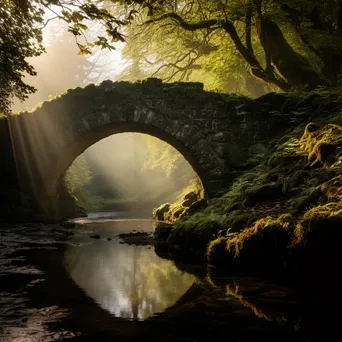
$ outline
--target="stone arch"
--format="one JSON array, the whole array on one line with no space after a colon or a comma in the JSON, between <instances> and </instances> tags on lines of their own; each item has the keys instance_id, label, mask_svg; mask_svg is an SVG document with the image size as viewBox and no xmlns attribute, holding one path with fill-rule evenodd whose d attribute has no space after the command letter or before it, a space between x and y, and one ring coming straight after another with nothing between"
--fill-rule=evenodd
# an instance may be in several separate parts
<instances>
[{"instance_id":1,"label":"stone arch","mask_svg":"<svg viewBox=\"0 0 342 342\"><path fill-rule=\"evenodd\" d=\"M61 183L66 172L76 158L91 146L95 144L101 140L113 135L121 133L138 133L147 134L163 141L175 148L188 162L201 181L204 191L207 187L207 179L204 171L200 165L199 165L189 149L179 140L167 132L156 127L143 124L128 123L121 125L115 123L102 126L97 130L92 131L92 134L88 134L82 139L72 146L71 145L66 156L61 157L59 166L53 171L55 171L53 175L47 183L47 193L53 196Z\"/></svg>"},{"instance_id":2,"label":"stone arch","mask_svg":"<svg viewBox=\"0 0 342 342\"><path fill-rule=\"evenodd\" d=\"M288 124L285 117L283 126L279 124L279 115L269 113L269 104L231 95L203 91L203 83L181 83L165 84L156 78L137 83L104 81L98 86L93 85L69 90L64 94L43 104L32 112L24 112L10 117L8 121L12 134L12 141L19 181L23 192L28 194L38 203L50 203L47 207L52 208L60 180L73 160L88 147L111 134L126 132L139 132L149 134L167 142L178 150L188 161L200 178L208 197L214 197L226 190L241 167L246 167L246 161L255 149L250 147L258 146L274 136Z\"/></svg>"}]
</instances>

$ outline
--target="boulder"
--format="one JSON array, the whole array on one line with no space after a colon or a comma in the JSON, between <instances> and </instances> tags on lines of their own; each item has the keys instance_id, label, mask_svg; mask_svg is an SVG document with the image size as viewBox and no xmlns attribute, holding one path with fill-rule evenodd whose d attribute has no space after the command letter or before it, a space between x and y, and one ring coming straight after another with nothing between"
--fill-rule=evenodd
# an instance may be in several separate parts
<instances>
[{"instance_id":1,"label":"boulder","mask_svg":"<svg viewBox=\"0 0 342 342\"><path fill-rule=\"evenodd\" d=\"M155 228L154 235L154 239L158 241L166 241L168 238L172 230L173 226L173 225L161 222L159 222Z\"/></svg>"}]
</instances>

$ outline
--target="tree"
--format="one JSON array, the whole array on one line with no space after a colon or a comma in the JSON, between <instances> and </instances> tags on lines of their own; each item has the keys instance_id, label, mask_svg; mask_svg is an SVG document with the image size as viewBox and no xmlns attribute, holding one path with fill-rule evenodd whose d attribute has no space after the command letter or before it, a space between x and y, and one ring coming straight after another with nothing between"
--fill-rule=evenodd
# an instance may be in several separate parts
<instances>
[{"instance_id":1,"label":"tree","mask_svg":"<svg viewBox=\"0 0 342 342\"><path fill-rule=\"evenodd\" d=\"M316 41L319 36L325 39L319 39L320 44L326 41L326 47L330 46L326 39L329 35L329 42L334 41L336 46L341 46L341 40L338 32L329 32L326 27L313 28L310 16L314 8L319 9L328 1L319 1L310 2L303 0L298 2L281 0L246 0L244 1L169 1L168 5L156 6L149 19L144 22L153 25L167 24L179 27L186 31L195 32L201 31L224 32L221 39L228 39L232 41L235 47L254 76L278 87L284 90L303 88L311 89L321 85L329 85L334 80L318 66L327 63L323 53L313 55L312 50L315 41L308 36L314 36ZM288 8L292 9L292 5L301 10L302 16L298 18L297 29L289 17ZM335 10L341 6L335 1ZM306 35L306 44L302 38ZM341 68L341 62L338 62L339 68ZM302 31L302 35L297 34Z\"/></svg>"},{"instance_id":2,"label":"tree","mask_svg":"<svg viewBox=\"0 0 342 342\"><path fill-rule=\"evenodd\" d=\"M112 69L108 62L104 60L106 51L94 51L92 55L78 55L79 51L72 34L67 31L68 26L65 22L54 22L50 25L49 30L44 31L44 43L46 52L40 56L29 60L35 69L37 76L30 76L26 78L30 85L36 89L35 93L30 95L24 102L16 100L12 107L12 111L30 110L40 103L48 99L49 97L58 95L63 93L68 89L86 85L92 82L101 82L104 78L108 78Z\"/></svg>"},{"instance_id":3,"label":"tree","mask_svg":"<svg viewBox=\"0 0 342 342\"><path fill-rule=\"evenodd\" d=\"M42 25L44 12L34 3L25 2L19 5L19 1L3 0L0 9L0 113L8 114L14 96L21 100L26 99L28 95L34 92L35 88L25 83L22 79L27 75L37 75L32 66L28 63L27 58L39 56L44 50L42 43L42 37L41 30L37 27Z\"/></svg>"},{"instance_id":4,"label":"tree","mask_svg":"<svg viewBox=\"0 0 342 342\"><path fill-rule=\"evenodd\" d=\"M75 36L80 55L91 54L91 50L97 47L104 49L113 49L112 42L123 41L123 37L118 31L118 27L127 23L119 20L102 7L100 2L96 5L89 1L84 2L56 0L3 0L0 9L0 113L9 114L13 99L17 98L22 101L37 90L23 81L26 75L35 76L36 72L28 59L39 56L45 51L42 42L42 31L51 19L60 19L68 24L68 31ZM84 33L89 29L84 21L97 22L105 26L103 35L98 35L96 39L89 41ZM81 44L79 37L83 38ZM49 13L50 18L46 19Z\"/></svg>"},{"instance_id":5,"label":"tree","mask_svg":"<svg viewBox=\"0 0 342 342\"><path fill-rule=\"evenodd\" d=\"M99 0L95 2L88 0L83 1L67 0L3 0L0 12L0 111L8 113L13 97L24 99L36 89L22 81L25 75L36 75L34 70L26 58L38 56L44 51L42 44L42 32L44 15L48 12L54 16L47 20L58 18L68 23L68 29L75 37L80 54L91 54L94 48L113 49L116 42L125 40L124 32L130 24L136 25L143 19L143 25L168 25L196 35L189 43L196 45L196 39L200 36L201 48L205 47L206 39L213 34L223 45L225 41L230 41L244 63L245 67L254 77L287 91L293 89L312 89L318 86L335 84L342 70L341 54L342 34L342 3L337 0L182 0ZM198 61L201 55L197 47L194 52L199 56L188 58L187 70L179 70L186 73L198 67ZM96 38L90 40L87 34L89 22L99 24L101 28ZM170 44L170 40L165 39L166 44ZM175 63L175 70L180 67Z\"/></svg>"},{"instance_id":6,"label":"tree","mask_svg":"<svg viewBox=\"0 0 342 342\"><path fill-rule=\"evenodd\" d=\"M224 92L232 92L255 96L259 96L265 93L266 83L251 76L240 55L231 41L223 38L224 33L217 31L212 32L206 30L193 32L184 30L172 24L167 23L152 25L131 25L124 30L127 36L127 44L121 53L127 61L128 66L121 75L120 80L136 81L149 76L158 77L166 81L204 81L206 89Z\"/></svg>"}]
</instances>

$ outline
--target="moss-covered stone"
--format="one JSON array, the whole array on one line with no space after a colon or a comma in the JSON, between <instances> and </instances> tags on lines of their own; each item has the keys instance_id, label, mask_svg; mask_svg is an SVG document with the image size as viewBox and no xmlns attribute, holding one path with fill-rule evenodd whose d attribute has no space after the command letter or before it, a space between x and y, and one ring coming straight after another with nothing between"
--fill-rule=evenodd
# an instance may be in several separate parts
<instances>
[{"instance_id":1,"label":"moss-covered stone","mask_svg":"<svg viewBox=\"0 0 342 342\"><path fill-rule=\"evenodd\" d=\"M238 209L227 214L227 218L224 220L223 225L225 228L231 232L236 232L240 231L246 226L248 221L252 218L247 214Z\"/></svg>"},{"instance_id":2,"label":"moss-covered stone","mask_svg":"<svg viewBox=\"0 0 342 342\"><path fill-rule=\"evenodd\" d=\"M306 127L304 134L301 140L301 147L308 155L308 162L312 165L318 163L323 166L328 166L333 164L337 159L342 151L342 127L337 125L329 124L322 127L318 129L319 126L313 123L309 123Z\"/></svg>"},{"instance_id":3,"label":"moss-covered stone","mask_svg":"<svg viewBox=\"0 0 342 342\"><path fill-rule=\"evenodd\" d=\"M193 204L199 200L199 195L195 191L191 191L188 193L183 197L184 201L182 202L182 206L185 207L189 207Z\"/></svg>"},{"instance_id":4,"label":"moss-covered stone","mask_svg":"<svg viewBox=\"0 0 342 342\"><path fill-rule=\"evenodd\" d=\"M172 225L164 222L158 222L154 228L154 234L153 232L154 238L157 241L165 242L169 237L172 229Z\"/></svg>"},{"instance_id":5,"label":"moss-covered stone","mask_svg":"<svg viewBox=\"0 0 342 342\"><path fill-rule=\"evenodd\" d=\"M257 221L252 227L244 230L237 234L231 234L210 243L207 250L207 258L210 263L223 262L218 260L221 256L225 263L232 267L247 269L262 270L282 268L287 247L291 241L293 226L293 219L291 215L282 215L276 219L271 217L267 217ZM223 251L223 244L226 245Z\"/></svg>"},{"instance_id":6,"label":"moss-covered stone","mask_svg":"<svg viewBox=\"0 0 342 342\"><path fill-rule=\"evenodd\" d=\"M152 213L152 217L157 220L162 221L164 221L166 218L165 214L167 214L170 209L171 205L171 203L164 203L166 204L162 204L160 207L153 209Z\"/></svg>"},{"instance_id":7,"label":"moss-covered stone","mask_svg":"<svg viewBox=\"0 0 342 342\"><path fill-rule=\"evenodd\" d=\"M214 220L206 220L208 221L202 220L199 224L195 225L188 224L186 228L181 224L175 224L168 239L168 244L175 245L189 248L190 249L194 249L198 252L204 253L209 242L210 241L216 238L216 237L222 228L222 225L218 222Z\"/></svg>"},{"instance_id":8,"label":"moss-covered stone","mask_svg":"<svg viewBox=\"0 0 342 342\"><path fill-rule=\"evenodd\" d=\"M342 237L342 192L341 127L336 125L312 124L307 125L301 138L293 138L290 133L273 147L268 155L270 159L243 173L235 179L229 191L219 198L209 200L207 206L195 214L186 216L176 223L176 229L172 231L169 242L176 242L182 246L198 246L200 252L205 244L204 238L208 239L206 252L208 262L213 265L219 265L229 269L246 270L253 272L260 270L276 272L290 268L297 271L306 269L314 272L315 267L322 273L331 268L326 265L334 259L334 264L342 262L342 256L339 251L339 242ZM207 229L207 234L202 234L202 242L198 243L198 232ZM322 143L333 145L334 150L325 151ZM216 239L210 237L216 234ZM187 243L182 244L181 239Z\"/></svg>"},{"instance_id":9,"label":"moss-covered stone","mask_svg":"<svg viewBox=\"0 0 342 342\"><path fill-rule=\"evenodd\" d=\"M191 205L186 212L185 211L184 217L190 215L192 215L197 212L204 209L208 204L208 201L205 199L203 198L199 200Z\"/></svg>"},{"instance_id":10,"label":"moss-covered stone","mask_svg":"<svg viewBox=\"0 0 342 342\"><path fill-rule=\"evenodd\" d=\"M227 253L226 247L228 238L226 237L221 236L221 237L211 241L208 246L206 253L207 257L207 260L209 264L214 265L227 266L227 262L229 258L232 259L232 256Z\"/></svg>"},{"instance_id":11,"label":"moss-covered stone","mask_svg":"<svg viewBox=\"0 0 342 342\"><path fill-rule=\"evenodd\" d=\"M248 189L245 193L245 203L249 205L271 201L277 200L279 198L283 195L282 186L282 184L273 182L274 183L267 184L257 185Z\"/></svg>"},{"instance_id":12,"label":"moss-covered stone","mask_svg":"<svg viewBox=\"0 0 342 342\"><path fill-rule=\"evenodd\" d=\"M204 206L206 202L203 197L204 193L202 184L198 178L190 186L183 190L178 200L174 203L167 203L162 205L158 208L153 210L152 214L153 218L161 221L174 222L185 216L198 210Z\"/></svg>"},{"instance_id":13,"label":"moss-covered stone","mask_svg":"<svg viewBox=\"0 0 342 342\"><path fill-rule=\"evenodd\" d=\"M292 199L290 201L290 206L289 211L294 212L302 212L304 211L311 206L317 204L323 194L320 187L310 187L312 188L305 189Z\"/></svg>"}]
</instances>

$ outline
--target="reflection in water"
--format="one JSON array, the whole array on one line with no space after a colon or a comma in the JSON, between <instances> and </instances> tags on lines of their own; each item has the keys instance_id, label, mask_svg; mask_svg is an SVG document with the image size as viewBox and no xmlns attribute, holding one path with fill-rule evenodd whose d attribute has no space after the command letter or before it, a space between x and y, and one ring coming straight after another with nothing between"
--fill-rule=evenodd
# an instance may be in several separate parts
<instances>
[{"instance_id":1,"label":"reflection in water","mask_svg":"<svg viewBox=\"0 0 342 342\"><path fill-rule=\"evenodd\" d=\"M182 272L175 267L171 261L162 259L156 255L151 247L122 244L116 241L107 241L97 240L91 244L80 247L69 246L65 255L65 261L68 271L75 283L83 289L85 293L102 307L117 316L129 319L140 320L146 319L155 313L162 312L173 304L188 290L195 280L194 276Z\"/></svg>"},{"instance_id":2,"label":"reflection in water","mask_svg":"<svg viewBox=\"0 0 342 342\"><path fill-rule=\"evenodd\" d=\"M313 292L308 286L301 292L260 279L224 274L213 268L209 268L204 276L199 268L194 285L190 285L195 279L176 270L170 262L158 258L151 249L120 244L114 240L106 241L108 237L113 238L121 232L144 229L152 231L152 222L132 220L124 221L116 220L112 222L91 223L69 228L57 225L3 225L0 229L0 342L29 341L63 341L68 338L80 341L163 341L167 342L182 341L319 341L342 341L340 318L341 299L338 292L330 291L331 281L326 279L329 291ZM144 323L135 324L127 320L115 318L111 313L132 319L141 319L171 306L168 310ZM70 275L88 296L84 295L66 275L65 269L61 267L61 257L65 261ZM182 270L196 272L195 265L181 264ZM100 239L91 239L92 235L100 235ZM180 296L180 300L173 306Z\"/></svg>"}]
</instances>

